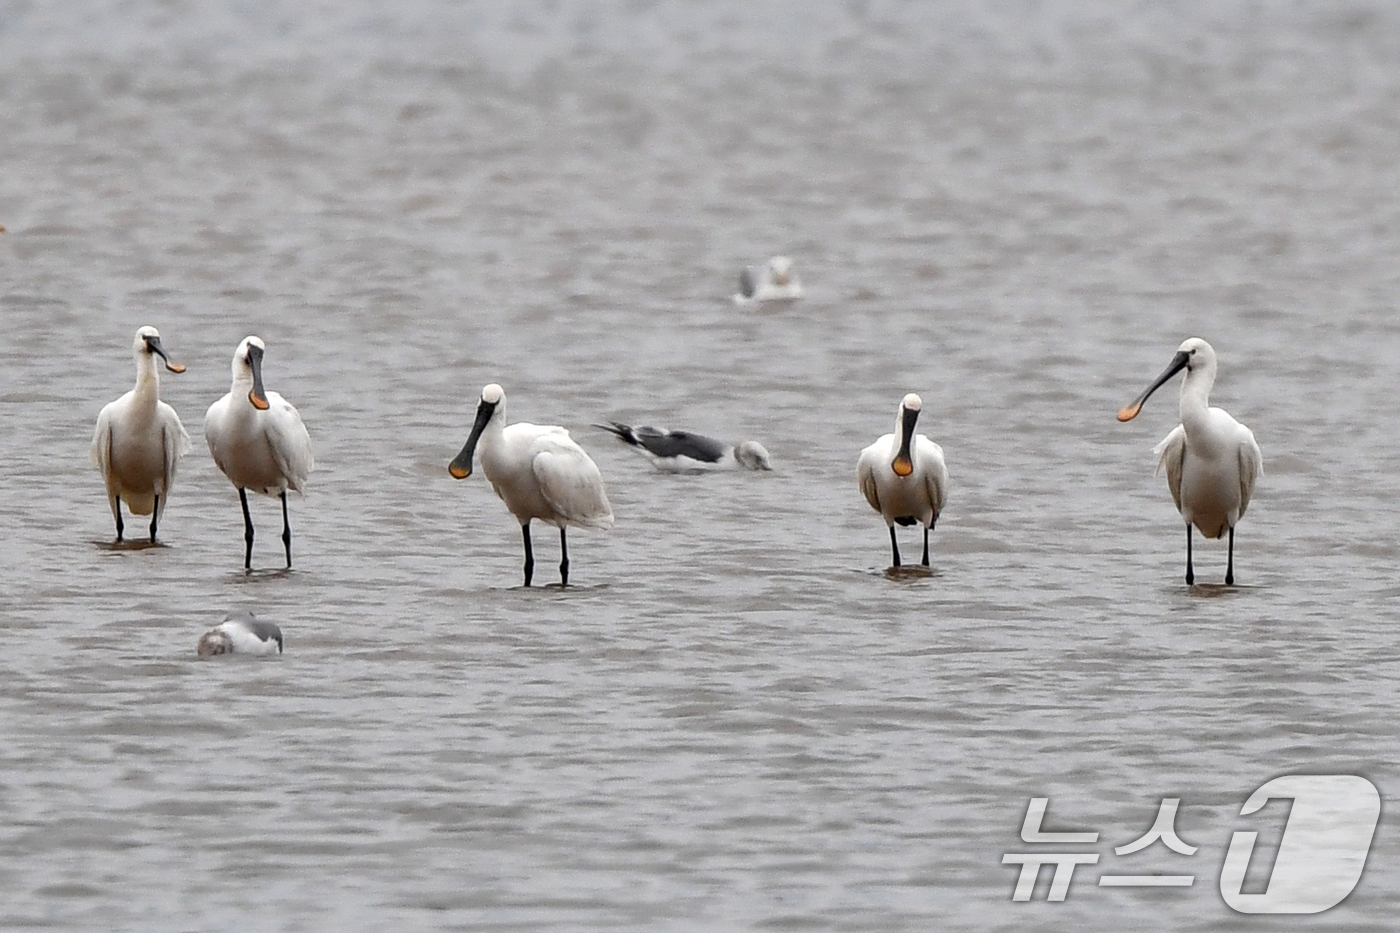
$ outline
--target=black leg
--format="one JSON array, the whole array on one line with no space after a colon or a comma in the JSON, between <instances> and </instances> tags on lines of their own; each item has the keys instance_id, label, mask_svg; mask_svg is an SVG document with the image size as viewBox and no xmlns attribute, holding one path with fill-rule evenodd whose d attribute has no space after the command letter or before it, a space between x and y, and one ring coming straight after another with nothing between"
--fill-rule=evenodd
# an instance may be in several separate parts
<instances>
[{"instance_id":1,"label":"black leg","mask_svg":"<svg viewBox=\"0 0 1400 933\"><path fill-rule=\"evenodd\" d=\"M115 540L119 543L123 542L124 529L124 525L121 513L121 500L117 496L115 514L117 535Z\"/></svg>"},{"instance_id":2,"label":"black leg","mask_svg":"<svg viewBox=\"0 0 1400 933\"><path fill-rule=\"evenodd\" d=\"M525 554L524 575L524 584L527 588L531 585L534 563L529 525L528 522L522 525L522 533L523 537Z\"/></svg>"},{"instance_id":3,"label":"black leg","mask_svg":"<svg viewBox=\"0 0 1400 933\"><path fill-rule=\"evenodd\" d=\"M286 554L287 568L291 569L291 541L292 539L289 522L286 490L283 490L280 497L282 505L282 510L284 522L284 529L282 537Z\"/></svg>"},{"instance_id":4,"label":"black leg","mask_svg":"<svg viewBox=\"0 0 1400 933\"><path fill-rule=\"evenodd\" d=\"M1187 552L1186 583L1189 586L1194 584L1194 575L1192 563L1192 542L1191 525L1188 523L1186 527L1187 543Z\"/></svg>"},{"instance_id":5,"label":"black leg","mask_svg":"<svg viewBox=\"0 0 1400 933\"><path fill-rule=\"evenodd\" d=\"M929 533L931 529L931 525L926 525L924 528L922 565L926 567L930 566L929 553Z\"/></svg>"},{"instance_id":6,"label":"black leg","mask_svg":"<svg viewBox=\"0 0 1400 933\"><path fill-rule=\"evenodd\" d=\"M1229 530L1229 539L1227 565L1227 571L1225 581L1226 585L1234 586L1233 561L1233 552L1234 530L1232 526Z\"/></svg>"},{"instance_id":7,"label":"black leg","mask_svg":"<svg viewBox=\"0 0 1400 933\"><path fill-rule=\"evenodd\" d=\"M158 494L154 498L154 505L150 527L150 539L151 543L155 543L157 534L157 523L160 512L160 498Z\"/></svg>"},{"instance_id":8,"label":"black leg","mask_svg":"<svg viewBox=\"0 0 1400 933\"><path fill-rule=\"evenodd\" d=\"M251 556L254 538L254 530L249 510L245 489L240 487L239 493L245 524L245 570L251 570Z\"/></svg>"},{"instance_id":9,"label":"black leg","mask_svg":"<svg viewBox=\"0 0 1400 933\"><path fill-rule=\"evenodd\" d=\"M561 562L560 566L561 578L561 585L566 587L568 580L568 574L569 564L566 539L565 528L561 526L560 530L561 550Z\"/></svg>"},{"instance_id":10,"label":"black leg","mask_svg":"<svg viewBox=\"0 0 1400 933\"><path fill-rule=\"evenodd\" d=\"M900 554L894 526L892 523L889 527L893 556L893 566L898 568L901 564Z\"/></svg>"}]
</instances>

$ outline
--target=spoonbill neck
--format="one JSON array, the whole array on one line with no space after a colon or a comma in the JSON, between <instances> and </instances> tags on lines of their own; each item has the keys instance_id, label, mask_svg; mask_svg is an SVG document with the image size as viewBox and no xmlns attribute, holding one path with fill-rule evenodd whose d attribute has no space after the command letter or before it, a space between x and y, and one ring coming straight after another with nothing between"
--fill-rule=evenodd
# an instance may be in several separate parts
<instances>
[{"instance_id":1,"label":"spoonbill neck","mask_svg":"<svg viewBox=\"0 0 1400 933\"><path fill-rule=\"evenodd\" d=\"M1203 366L1188 370L1182 382L1180 393L1179 412L1183 424L1199 423L1205 418L1209 408L1209 396L1215 377L1214 367Z\"/></svg>"},{"instance_id":2,"label":"spoonbill neck","mask_svg":"<svg viewBox=\"0 0 1400 933\"><path fill-rule=\"evenodd\" d=\"M152 353L143 352L136 355L137 375L135 390L138 396L154 399L158 397L159 387L159 369Z\"/></svg>"}]
</instances>

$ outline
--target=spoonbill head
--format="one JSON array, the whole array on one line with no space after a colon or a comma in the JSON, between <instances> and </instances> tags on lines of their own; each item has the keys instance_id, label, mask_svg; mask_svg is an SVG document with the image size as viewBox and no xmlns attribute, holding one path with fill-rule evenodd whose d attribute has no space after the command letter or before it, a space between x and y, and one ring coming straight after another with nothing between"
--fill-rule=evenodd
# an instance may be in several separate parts
<instances>
[{"instance_id":1,"label":"spoonbill head","mask_svg":"<svg viewBox=\"0 0 1400 933\"><path fill-rule=\"evenodd\" d=\"M284 523L283 539L288 569L291 565L291 540L286 491L302 491L314 464L309 435L297 409L276 392L264 389L262 368L266 345L259 337L249 336L239 343L231 363L232 383L230 392L211 405L205 417L205 437L215 463L238 490L245 523L245 569L250 569L254 532L246 495L247 490L281 498Z\"/></svg>"},{"instance_id":2,"label":"spoonbill head","mask_svg":"<svg viewBox=\"0 0 1400 933\"><path fill-rule=\"evenodd\" d=\"M173 408L159 399L159 370L154 359L159 356L170 373L184 373L185 366L170 361L156 327L144 326L138 329L131 345L137 371L136 387L105 406L99 413L90 450L91 459L102 473L117 531L116 541L123 541L124 527L120 506L123 499L133 515L151 515L150 540L155 543L159 523L180 458L190 449L189 437Z\"/></svg>"},{"instance_id":3,"label":"spoonbill head","mask_svg":"<svg viewBox=\"0 0 1400 933\"><path fill-rule=\"evenodd\" d=\"M900 566L901 560L894 524L907 526L922 523L924 527L922 565L929 566L928 536L944 506L948 487L948 474L941 447L915 430L922 405L919 395L910 393L903 398L897 411L894 432L884 435L862 451L857 466L860 489L869 503L885 520L889 529L894 566Z\"/></svg>"},{"instance_id":4,"label":"spoonbill head","mask_svg":"<svg viewBox=\"0 0 1400 933\"><path fill-rule=\"evenodd\" d=\"M567 586L569 565L566 532L570 524L599 529L611 528L614 520L598 467L563 427L524 423L506 424L506 399L502 387L494 383L483 387L470 436L448 469L452 476L459 479L469 477L479 447L482 472L521 526L525 552L524 585L531 585L534 564L529 522L536 519L559 528L561 547L560 581Z\"/></svg>"},{"instance_id":5,"label":"spoonbill head","mask_svg":"<svg viewBox=\"0 0 1400 933\"><path fill-rule=\"evenodd\" d=\"M1179 372L1187 371L1181 385L1179 411L1182 422L1154 447L1159 471L1165 467L1169 490L1186 525L1187 543L1186 584L1194 584L1192 557L1192 526L1208 539L1229 538L1225 583L1233 586L1233 549L1235 524L1244 516L1258 476L1263 474L1262 454L1251 430L1220 408L1209 406L1209 394L1219 369L1214 349L1204 339L1193 337L1183 342L1164 371L1135 400L1117 413L1121 423L1136 418L1147 398Z\"/></svg>"}]
</instances>

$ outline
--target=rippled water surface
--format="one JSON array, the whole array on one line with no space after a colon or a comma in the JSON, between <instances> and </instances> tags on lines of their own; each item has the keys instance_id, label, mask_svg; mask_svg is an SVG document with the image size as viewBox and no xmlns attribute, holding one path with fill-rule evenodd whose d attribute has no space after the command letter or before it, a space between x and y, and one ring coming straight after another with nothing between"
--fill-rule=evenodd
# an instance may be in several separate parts
<instances>
[{"instance_id":1,"label":"rippled water surface","mask_svg":"<svg viewBox=\"0 0 1400 933\"><path fill-rule=\"evenodd\" d=\"M1265 928L1225 906L1216 885L1231 831L1283 825L1239 814L1248 793L1281 773L1362 773L1389 799L1400 789L1397 378L1400 362L1400 17L1386 2L1183 3L1167 11L1105 2L435 4L34 3L0 8L0 268L5 566L0 582L0 928L81 930L1214 930ZM1222 362L1213 399L1255 430L1267 469L1237 536L1237 588L1223 588L1224 543L1196 541L1198 588L1184 586L1182 527L1149 450L1177 422L1173 385L1124 426L1113 418L1192 334L1212 340ZM567 426L600 465L618 521L613 532L571 535L571 586L557 587L558 536L536 527L537 587L522 589L519 530L480 474L458 483L445 468L465 439L482 384L505 385L512 419ZM131 334L149 322L188 371L161 384L193 436L155 547L112 546L111 515L86 451L99 407L131 386ZM255 497L255 572L244 574L238 498L203 447L203 411L228 389L231 351L249 332L267 340L266 384L300 407L318 459L308 495L291 503L296 568L283 572L276 501ZM925 400L920 427L944 446L953 483L928 572L889 573L888 535L855 486L854 461L912 390ZM590 424L607 418L762 440L778 467L772 474L661 475ZM1012 903L1019 827L1031 796L1051 798L1047 827L1102 833L1064 903ZM1271 919L1269 929L1390 930L1400 909L1400 840L1385 814L1360 886L1328 913ZM282 657L196 660L197 637L235 607L282 625ZM804 301L753 310L730 302L739 268L779 252L793 256L809 292ZM1177 829L1197 854L1112 852L1145 833L1164 797L1181 798ZM1194 873L1190 889L1105 889L1094 881L1108 871Z\"/></svg>"}]
</instances>

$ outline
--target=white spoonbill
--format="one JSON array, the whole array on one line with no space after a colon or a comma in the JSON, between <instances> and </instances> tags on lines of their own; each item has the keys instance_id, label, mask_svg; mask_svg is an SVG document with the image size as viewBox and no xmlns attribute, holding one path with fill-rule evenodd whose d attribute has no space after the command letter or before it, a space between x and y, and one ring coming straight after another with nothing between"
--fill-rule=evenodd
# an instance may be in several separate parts
<instances>
[{"instance_id":1,"label":"white spoonbill","mask_svg":"<svg viewBox=\"0 0 1400 933\"><path fill-rule=\"evenodd\" d=\"M1187 371L1181 387L1179 408L1181 423L1152 450L1159 457L1158 470L1165 466L1169 488L1176 505L1186 524L1187 548L1186 584L1194 584L1191 528L1193 524L1206 538L1217 539L1228 533L1229 545L1225 585L1234 584L1233 563L1234 527L1245 513L1258 475L1263 473L1262 455L1252 432L1222 409L1209 406L1209 393L1217 374L1217 355L1205 340L1193 337L1183 342L1167 368L1137 399L1117 413L1120 423L1135 418L1150 395L1183 368Z\"/></svg>"},{"instance_id":2,"label":"white spoonbill","mask_svg":"<svg viewBox=\"0 0 1400 933\"><path fill-rule=\"evenodd\" d=\"M945 504L948 486L948 475L941 446L923 435L914 433L921 406L920 396L910 393L904 397L898 409L894 433L884 435L861 452L858 463L859 485L869 504L882 515L889 528L895 568L901 565L900 553L894 527L896 523L906 526L922 523L924 527L922 565L929 566L928 536Z\"/></svg>"},{"instance_id":3,"label":"white spoonbill","mask_svg":"<svg viewBox=\"0 0 1400 933\"><path fill-rule=\"evenodd\" d=\"M280 497L284 522L283 540L288 569L291 565L291 534L288 515L287 489L301 492L314 465L310 439L298 411L278 393L265 391L261 369L266 346L258 336L248 336L240 343L232 358L232 391L211 405L205 417L205 435L213 460L239 492L245 524L245 569L250 570L254 533L246 493L250 489L261 494Z\"/></svg>"},{"instance_id":4,"label":"white spoonbill","mask_svg":"<svg viewBox=\"0 0 1400 933\"><path fill-rule=\"evenodd\" d=\"M233 653L260 655L279 654L283 652L283 636L279 627L272 623L258 620L252 612L240 611L227 614L222 622L204 634L197 643L197 655L203 657Z\"/></svg>"},{"instance_id":5,"label":"white spoonbill","mask_svg":"<svg viewBox=\"0 0 1400 933\"><path fill-rule=\"evenodd\" d=\"M562 427L524 423L506 424L506 399L502 387L494 383L483 387L472 430L461 452L449 465L450 474L459 480L471 475L474 452L479 444L482 470L497 494L521 523L525 551L524 586L531 585L534 564L529 522L535 518L559 528L561 547L561 583L567 586L569 564L565 531L570 524L605 530L612 527L614 518L597 465Z\"/></svg>"},{"instance_id":6,"label":"white spoonbill","mask_svg":"<svg viewBox=\"0 0 1400 933\"><path fill-rule=\"evenodd\" d=\"M679 472L736 469L771 471L772 467L768 451L756 441L745 441L737 445L730 445L706 436L684 431L674 431L647 426L634 426L611 421L593 425L610 432L623 442L647 457L659 471Z\"/></svg>"},{"instance_id":7,"label":"white spoonbill","mask_svg":"<svg viewBox=\"0 0 1400 933\"><path fill-rule=\"evenodd\" d=\"M150 540L155 543L158 523L163 513L180 457L190 450L190 438L173 408L159 399L159 375L154 356L160 356L171 373L184 373L185 366L170 362L156 328L146 325L137 330L132 346L138 372L135 387L100 410L89 454L103 476L116 526L118 543L123 540L124 529L120 501L125 500L132 515L151 515Z\"/></svg>"},{"instance_id":8,"label":"white spoonbill","mask_svg":"<svg viewBox=\"0 0 1400 933\"><path fill-rule=\"evenodd\" d=\"M739 279L739 292L733 296L738 305L768 301L790 301L803 297L803 287L793 271L793 261L787 256L775 256L760 270L747 266L741 273Z\"/></svg>"}]
</instances>

